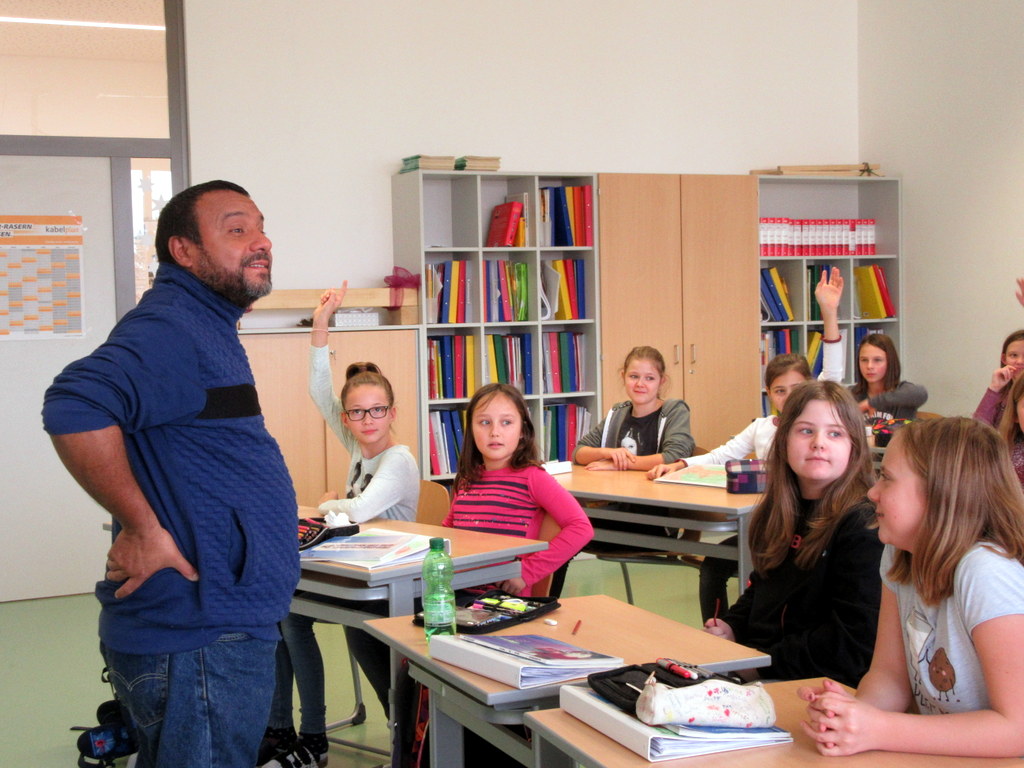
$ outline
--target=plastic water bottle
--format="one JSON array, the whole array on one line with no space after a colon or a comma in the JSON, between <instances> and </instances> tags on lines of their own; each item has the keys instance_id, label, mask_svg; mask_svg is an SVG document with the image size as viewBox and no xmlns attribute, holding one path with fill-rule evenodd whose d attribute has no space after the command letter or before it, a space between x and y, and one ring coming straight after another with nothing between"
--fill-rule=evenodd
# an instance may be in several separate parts
<instances>
[{"instance_id":1,"label":"plastic water bottle","mask_svg":"<svg viewBox=\"0 0 1024 768\"><path fill-rule=\"evenodd\" d=\"M422 598L425 632L428 643L431 637L437 635L454 635L456 630L455 617L455 595L452 586L454 567L451 557L445 552L445 538L431 538L429 551L425 557L422 570L423 591Z\"/></svg>"},{"instance_id":2,"label":"plastic water bottle","mask_svg":"<svg viewBox=\"0 0 1024 768\"><path fill-rule=\"evenodd\" d=\"M433 635L455 635L455 599L452 581L454 568L451 558L445 551L445 539L433 537L430 541L430 549L424 560L422 570L423 592L422 597L425 633L428 642Z\"/></svg>"}]
</instances>

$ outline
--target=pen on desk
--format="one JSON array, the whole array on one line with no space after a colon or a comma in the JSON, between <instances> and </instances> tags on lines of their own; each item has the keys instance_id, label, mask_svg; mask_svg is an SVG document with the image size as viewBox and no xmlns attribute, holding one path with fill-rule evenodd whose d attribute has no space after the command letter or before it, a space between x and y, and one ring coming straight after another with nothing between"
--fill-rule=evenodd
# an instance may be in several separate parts
<instances>
[{"instance_id":1,"label":"pen on desk","mask_svg":"<svg viewBox=\"0 0 1024 768\"><path fill-rule=\"evenodd\" d=\"M719 613L720 605L720 598L715 598L715 607L714 611L713 620L717 623Z\"/></svg>"},{"instance_id":2,"label":"pen on desk","mask_svg":"<svg viewBox=\"0 0 1024 768\"><path fill-rule=\"evenodd\" d=\"M571 633L572 635L576 635L582 623L582 619L581 619L576 622L576 623Z\"/></svg>"}]
</instances>

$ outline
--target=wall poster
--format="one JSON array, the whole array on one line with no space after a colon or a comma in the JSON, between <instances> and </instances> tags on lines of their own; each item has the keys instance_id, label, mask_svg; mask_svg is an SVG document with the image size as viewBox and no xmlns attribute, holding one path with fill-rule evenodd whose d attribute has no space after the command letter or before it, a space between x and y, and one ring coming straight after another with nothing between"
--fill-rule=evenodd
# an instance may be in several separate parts
<instances>
[{"instance_id":1,"label":"wall poster","mask_svg":"<svg viewBox=\"0 0 1024 768\"><path fill-rule=\"evenodd\" d=\"M82 216L0 215L0 340L82 337L83 333L82 294L82 255L83 237Z\"/></svg>"}]
</instances>

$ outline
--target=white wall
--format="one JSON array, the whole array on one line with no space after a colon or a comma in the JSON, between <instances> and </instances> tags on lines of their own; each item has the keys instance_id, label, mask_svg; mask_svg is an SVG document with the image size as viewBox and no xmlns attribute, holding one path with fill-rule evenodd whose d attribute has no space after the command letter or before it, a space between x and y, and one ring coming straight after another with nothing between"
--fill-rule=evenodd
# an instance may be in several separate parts
<instances>
[{"instance_id":1,"label":"white wall","mask_svg":"<svg viewBox=\"0 0 1024 768\"><path fill-rule=\"evenodd\" d=\"M264 211L275 248L275 286L287 288L321 287L348 278L356 286L376 286L391 269L390 179L404 156L417 153L501 155L503 170L744 173L767 164L857 161L856 2L809 0L642 0L574 0L514 4L485 0L362 2L327 0L243 5L235 0L185 0L192 181L225 176L246 186Z\"/></svg>"},{"instance_id":2,"label":"white wall","mask_svg":"<svg viewBox=\"0 0 1024 768\"><path fill-rule=\"evenodd\" d=\"M905 377L927 386L931 395L925 409L946 414L971 414L987 385L1003 340L1010 331L1024 326L1024 311L1014 297L1014 277L1024 276L1024 60L1024 4L1017 0L900 0L860 0L860 137L862 159L876 161L904 178L904 309L903 344Z\"/></svg>"}]
</instances>

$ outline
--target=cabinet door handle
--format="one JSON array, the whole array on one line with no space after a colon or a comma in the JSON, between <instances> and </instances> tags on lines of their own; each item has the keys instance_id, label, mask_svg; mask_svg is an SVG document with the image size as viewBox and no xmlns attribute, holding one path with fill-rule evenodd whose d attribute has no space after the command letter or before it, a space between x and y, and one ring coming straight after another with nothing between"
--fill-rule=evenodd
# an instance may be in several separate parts
<instances>
[{"instance_id":1,"label":"cabinet door handle","mask_svg":"<svg viewBox=\"0 0 1024 768\"><path fill-rule=\"evenodd\" d=\"M676 344L673 345L674 353L674 360L675 364L679 364L681 361L681 345Z\"/></svg>"},{"instance_id":2,"label":"cabinet door handle","mask_svg":"<svg viewBox=\"0 0 1024 768\"><path fill-rule=\"evenodd\" d=\"M690 364L692 365L696 364L696 345L691 343L690 348Z\"/></svg>"}]
</instances>

